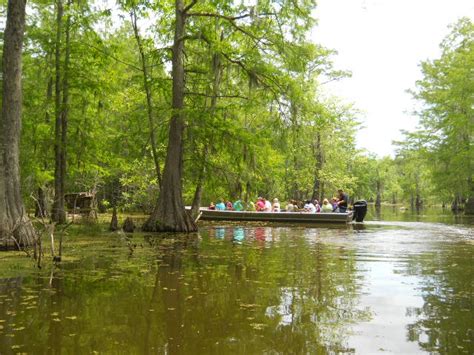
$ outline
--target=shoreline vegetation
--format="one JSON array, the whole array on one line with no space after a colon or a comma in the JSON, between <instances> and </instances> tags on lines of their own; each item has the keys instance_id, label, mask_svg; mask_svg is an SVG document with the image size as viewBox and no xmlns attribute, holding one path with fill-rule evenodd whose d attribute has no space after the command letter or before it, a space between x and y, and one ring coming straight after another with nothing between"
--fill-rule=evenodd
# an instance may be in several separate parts
<instances>
[{"instance_id":1,"label":"shoreline vegetation","mask_svg":"<svg viewBox=\"0 0 474 355\"><path fill-rule=\"evenodd\" d=\"M361 114L354 106L323 94L326 80L349 80L350 72L334 65L335 51L312 41L309 34L317 29L316 2L270 1L255 5L230 1L208 4L196 1L175 0L167 6L157 7L147 0L139 3L119 1L109 8L95 1L58 0L53 3L8 0L1 10L7 14L2 49L2 108L0 142L0 240L10 240L19 245L37 245L40 231L34 231L25 211L34 209L45 230L67 228L66 212L79 208L94 211L146 211L149 216L143 228L149 231L176 232L195 232L197 227L185 209L185 202L191 204L194 211L218 195L249 202L259 196L320 200L342 188L354 200L401 203L417 209L436 202L467 214L474 214L473 120L471 73L474 66L474 24L466 17L453 24L441 44L441 56L420 63L422 78L415 83L410 93L419 104L420 129L404 133L404 140L395 143L395 157L378 157L356 148L356 135L361 126Z\"/></svg>"},{"instance_id":2,"label":"shoreline vegetation","mask_svg":"<svg viewBox=\"0 0 474 355\"><path fill-rule=\"evenodd\" d=\"M465 305L472 305L472 226L474 222L474 22L465 17L452 24L440 45L440 56L419 63L421 74L409 92L417 104L418 128L394 143L395 155L380 157L357 148L356 137L363 124L363 114L357 107L325 92L325 83L350 79L351 72L336 65L337 50L317 43L318 1L272 0L265 1L129 0L5 0L0 3L1 27L0 208L0 353L292 353L371 353L385 351L448 353L472 350L472 310ZM200 208L222 196L234 201L256 201L258 196L274 197L274 204L263 208L279 211L285 201L306 201L308 211L315 211L315 199L327 207L339 191L339 209L343 212L348 202L360 201L359 217L365 217L364 199L370 203L365 223L343 223L317 228L289 223L283 227L265 222L200 222L195 217Z\"/></svg>"},{"instance_id":3,"label":"shoreline vegetation","mask_svg":"<svg viewBox=\"0 0 474 355\"><path fill-rule=\"evenodd\" d=\"M68 252L71 247L76 248L76 239L83 235L95 238L100 243L110 239L117 240L122 247L132 252L136 245L143 242L142 238L148 235L159 239L168 237L157 233L146 232L140 228L147 219L149 215L141 213L118 213L118 220L119 230L110 232L109 225L112 212L98 214L98 218L81 217L80 215L75 216L75 222L68 229L57 232L54 242L54 248L51 248L51 238L43 238L43 259L40 265L33 259L22 250L18 250L7 253L0 253L0 260L10 260L14 265L17 261L22 264L43 268L58 265L58 261L67 263L72 261ZM367 219L370 224L380 220L387 221L419 220L429 222L442 220L448 223L474 223L474 219L470 216L454 213L447 208L443 208L439 205L431 206L419 211L407 209L400 205L385 204L378 210L372 202L369 206ZM224 225L236 227L253 228L260 226L272 226L272 223L262 222L199 221L199 225L206 229ZM122 227L127 219L132 219L137 227L132 233L124 233ZM59 237L63 238L65 252L62 253L62 260L54 260L53 255L57 256L57 252L60 247ZM340 226L331 224L331 228L352 228L345 224ZM178 238L184 237L186 234L179 234ZM56 254L52 254L52 250L56 250ZM40 230L40 224L36 227ZM3 244L1 250L5 250Z\"/></svg>"}]
</instances>

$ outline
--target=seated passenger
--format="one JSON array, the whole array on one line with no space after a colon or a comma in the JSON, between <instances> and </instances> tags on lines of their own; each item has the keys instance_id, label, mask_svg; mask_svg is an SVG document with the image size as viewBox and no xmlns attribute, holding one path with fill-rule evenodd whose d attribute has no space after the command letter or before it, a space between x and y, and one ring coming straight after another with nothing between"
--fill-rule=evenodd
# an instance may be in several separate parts
<instances>
[{"instance_id":1,"label":"seated passenger","mask_svg":"<svg viewBox=\"0 0 474 355\"><path fill-rule=\"evenodd\" d=\"M215 204L213 203L215 202L210 202L210 204L208 208L210 210L215 210L216 208Z\"/></svg>"},{"instance_id":2,"label":"seated passenger","mask_svg":"<svg viewBox=\"0 0 474 355\"><path fill-rule=\"evenodd\" d=\"M333 212L339 212L338 209L338 199L335 197L333 197L331 203L333 208Z\"/></svg>"},{"instance_id":3,"label":"seated passenger","mask_svg":"<svg viewBox=\"0 0 474 355\"><path fill-rule=\"evenodd\" d=\"M256 211L264 211L265 207L265 203L262 197L258 197L258 199L256 203Z\"/></svg>"},{"instance_id":4,"label":"seated passenger","mask_svg":"<svg viewBox=\"0 0 474 355\"><path fill-rule=\"evenodd\" d=\"M315 207L317 213L321 212L321 208L317 199L315 199L313 203Z\"/></svg>"},{"instance_id":5,"label":"seated passenger","mask_svg":"<svg viewBox=\"0 0 474 355\"><path fill-rule=\"evenodd\" d=\"M286 207L286 211L289 212L294 212L295 210L296 209L294 203L293 205L293 200L289 200L289 201Z\"/></svg>"},{"instance_id":6,"label":"seated passenger","mask_svg":"<svg viewBox=\"0 0 474 355\"><path fill-rule=\"evenodd\" d=\"M256 211L256 207L254 202L253 201L249 201L251 202L247 203L247 210L250 211Z\"/></svg>"},{"instance_id":7,"label":"seated passenger","mask_svg":"<svg viewBox=\"0 0 474 355\"><path fill-rule=\"evenodd\" d=\"M321 208L322 212L332 212L333 210L333 206L329 203L328 199L325 198L323 201L322 207Z\"/></svg>"},{"instance_id":8,"label":"seated passenger","mask_svg":"<svg viewBox=\"0 0 474 355\"><path fill-rule=\"evenodd\" d=\"M223 200L219 200L219 204L218 202L215 206L216 211L217 210L225 210L226 208L225 204L224 204Z\"/></svg>"},{"instance_id":9,"label":"seated passenger","mask_svg":"<svg viewBox=\"0 0 474 355\"><path fill-rule=\"evenodd\" d=\"M274 198L272 208L272 212L280 212L280 204L278 199L276 198Z\"/></svg>"},{"instance_id":10,"label":"seated passenger","mask_svg":"<svg viewBox=\"0 0 474 355\"><path fill-rule=\"evenodd\" d=\"M240 200L236 200L238 201L235 201L233 205L233 209L236 211L241 211L245 208L244 207L241 201Z\"/></svg>"},{"instance_id":11,"label":"seated passenger","mask_svg":"<svg viewBox=\"0 0 474 355\"><path fill-rule=\"evenodd\" d=\"M263 201L264 199L265 208L264 206L264 211L267 212L271 212L272 210L272 206L271 202L267 200L264 197Z\"/></svg>"},{"instance_id":12,"label":"seated passenger","mask_svg":"<svg viewBox=\"0 0 474 355\"><path fill-rule=\"evenodd\" d=\"M302 208L304 205L301 201L293 200L292 199L292 203L294 206L294 211L296 212L302 210Z\"/></svg>"},{"instance_id":13,"label":"seated passenger","mask_svg":"<svg viewBox=\"0 0 474 355\"><path fill-rule=\"evenodd\" d=\"M316 211L316 209L314 205L310 200L306 200L304 207L304 212L315 213Z\"/></svg>"},{"instance_id":14,"label":"seated passenger","mask_svg":"<svg viewBox=\"0 0 474 355\"><path fill-rule=\"evenodd\" d=\"M226 210L233 210L233 206L232 202L228 201L226 204Z\"/></svg>"}]
</instances>

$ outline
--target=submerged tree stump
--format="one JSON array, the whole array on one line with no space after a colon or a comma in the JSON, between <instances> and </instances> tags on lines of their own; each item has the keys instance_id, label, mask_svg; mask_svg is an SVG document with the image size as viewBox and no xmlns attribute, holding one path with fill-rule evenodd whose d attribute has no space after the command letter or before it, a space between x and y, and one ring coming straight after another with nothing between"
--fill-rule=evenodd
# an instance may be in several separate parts
<instances>
[{"instance_id":1,"label":"submerged tree stump","mask_svg":"<svg viewBox=\"0 0 474 355\"><path fill-rule=\"evenodd\" d=\"M118 224L118 220L116 207L114 207L113 210L113 212L109 228L110 231L117 231L119 229Z\"/></svg>"},{"instance_id":2,"label":"submerged tree stump","mask_svg":"<svg viewBox=\"0 0 474 355\"><path fill-rule=\"evenodd\" d=\"M465 205L465 214L468 215L474 215L474 197L470 197L467 201Z\"/></svg>"},{"instance_id":3,"label":"submerged tree stump","mask_svg":"<svg viewBox=\"0 0 474 355\"><path fill-rule=\"evenodd\" d=\"M126 220L125 220L122 228L124 232L129 233L133 233L136 227L133 221L130 217L127 217Z\"/></svg>"}]
</instances>

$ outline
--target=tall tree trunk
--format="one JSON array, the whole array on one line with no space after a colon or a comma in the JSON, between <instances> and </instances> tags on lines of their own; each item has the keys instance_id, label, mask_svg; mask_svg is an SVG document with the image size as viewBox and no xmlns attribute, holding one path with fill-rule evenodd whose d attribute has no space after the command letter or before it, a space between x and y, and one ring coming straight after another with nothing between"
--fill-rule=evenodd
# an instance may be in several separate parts
<instances>
[{"instance_id":1,"label":"tall tree trunk","mask_svg":"<svg viewBox=\"0 0 474 355\"><path fill-rule=\"evenodd\" d=\"M26 213L23 203L20 190L19 153L19 143L21 132L22 88L21 84L22 68L22 51L25 21L25 12L26 0L9 0L8 5L6 26L4 35L2 71L3 75L2 109L0 121L0 239L14 237L22 245L30 245L34 243L35 231Z\"/></svg>"},{"instance_id":2,"label":"tall tree trunk","mask_svg":"<svg viewBox=\"0 0 474 355\"><path fill-rule=\"evenodd\" d=\"M198 230L190 215L185 210L182 195L183 150L184 114L183 116L184 101L184 39L186 18L184 11L184 0L175 0L176 11L175 32L174 36L172 66L172 75L173 79L172 88L172 106L173 112L170 123L169 134L169 138L163 176L162 189L155 208L151 216L144 224L143 229L147 231L191 232Z\"/></svg>"},{"instance_id":3,"label":"tall tree trunk","mask_svg":"<svg viewBox=\"0 0 474 355\"><path fill-rule=\"evenodd\" d=\"M193 219L195 219L198 217L199 211L201 204L202 195L203 187L203 181L205 172L205 168L202 168L202 169L198 178L198 180L195 191L191 209L191 214Z\"/></svg>"},{"instance_id":4,"label":"tall tree trunk","mask_svg":"<svg viewBox=\"0 0 474 355\"><path fill-rule=\"evenodd\" d=\"M474 215L474 178L472 177L471 176L468 180L468 198L465 205L465 214L468 215Z\"/></svg>"},{"instance_id":5,"label":"tall tree trunk","mask_svg":"<svg viewBox=\"0 0 474 355\"><path fill-rule=\"evenodd\" d=\"M375 205L376 207L380 207L381 205L381 185L382 185L380 180L377 180L376 183L376 196Z\"/></svg>"},{"instance_id":6,"label":"tall tree trunk","mask_svg":"<svg viewBox=\"0 0 474 355\"><path fill-rule=\"evenodd\" d=\"M461 210L461 199L458 193L456 194L451 206L451 210L456 213L460 212Z\"/></svg>"},{"instance_id":7,"label":"tall tree trunk","mask_svg":"<svg viewBox=\"0 0 474 355\"><path fill-rule=\"evenodd\" d=\"M290 176L292 177L291 180L293 181L291 189L288 195L300 201L302 198L298 181L294 174L300 169L299 164L298 155L296 152L299 150L297 148L299 144L299 137L298 114L298 109L296 105L292 101L291 106L291 121L292 125L291 126L293 153L291 172Z\"/></svg>"},{"instance_id":8,"label":"tall tree trunk","mask_svg":"<svg viewBox=\"0 0 474 355\"><path fill-rule=\"evenodd\" d=\"M417 175L416 182L416 195L415 206L417 211L421 209L422 207L422 202L423 204L421 197L419 182L418 182L419 177Z\"/></svg>"},{"instance_id":9,"label":"tall tree trunk","mask_svg":"<svg viewBox=\"0 0 474 355\"><path fill-rule=\"evenodd\" d=\"M35 209L35 217L45 218L48 214L47 209L47 201L45 192L43 188L42 187L38 187L37 192L37 199Z\"/></svg>"},{"instance_id":10,"label":"tall tree trunk","mask_svg":"<svg viewBox=\"0 0 474 355\"><path fill-rule=\"evenodd\" d=\"M465 205L465 206L464 210L466 215L474 215L474 197L469 197Z\"/></svg>"},{"instance_id":11,"label":"tall tree trunk","mask_svg":"<svg viewBox=\"0 0 474 355\"><path fill-rule=\"evenodd\" d=\"M316 160L315 175L313 187L312 200L318 199L318 201L320 201L322 196L321 191L321 185L320 172L323 167L324 162L323 159L323 155L321 145L321 135L319 131L316 136L315 149Z\"/></svg>"},{"instance_id":12,"label":"tall tree trunk","mask_svg":"<svg viewBox=\"0 0 474 355\"><path fill-rule=\"evenodd\" d=\"M152 155L155 167L159 187L161 190L162 180L161 173L160 164L157 152L156 138L154 125L153 118L153 112L152 97L150 85L150 78L147 65L143 46L141 38L138 31L137 20L135 8L132 8L130 15L135 37L139 51L143 74L144 85L145 93L146 93L147 111L150 134L150 140L152 151Z\"/></svg>"},{"instance_id":13,"label":"tall tree trunk","mask_svg":"<svg viewBox=\"0 0 474 355\"><path fill-rule=\"evenodd\" d=\"M35 217L39 217L44 218L49 215L48 210L48 205L47 196L45 192L46 185L41 184L37 189L37 202L35 208ZM50 74L48 81L46 93L46 99L45 122L48 126L50 123L50 114L49 110L53 96L53 78ZM44 171L48 170L48 159L44 158L43 163ZM49 63L51 59L52 53L48 53Z\"/></svg>"},{"instance_id":14,"label":"tall tree trunk","mask_svg":"<svg viewBox=\"0 0 474 355\"><path fill-rule=\"evenodd\" d=\"M62 146L62 125L61 88L61 47L62 27L63 7L62 0L57 0L56 4L57 18L55 60L55 162L54 185L54 200L52 214L52 220L58 223L63 223L66 221L65 206L63 184L62 166L63 168L62 159L63 155L62 151L65 147Z\"/></svg>"},{"instance_id":15,"label":"tall tree trunk","mask_svg":"<svg viewBox=\"0 0 474 355\"><path fill-rule=\"evenodd\" d=\"M60 179L62 195L63 200L66 192L65 188L67 165L67 136L70 100L69 97L69 78L70 56L71 49L70 44L71 11L72 0L68 0L67 7L67 15L65 33L65 50L64 71L62 87L63 92L61 114L61 154ZM63 201L64 220L66 216L66 210L64 200Z\"/></svg>"},{"instance_id":16,"label":"tall tree trunk","mask_svg":"<svg viewBox=\"0 0 474 355\"><path fill-rule=\"evenodd\" d=\"M249 181L247 181L246 185L244 201L245 201L247 205L250 201L251 195L251 188L252 190L251 182ZM246 205L245 207L247 207Z\"/></svg>"},{"instance_id":17,"label":"tall tree trunk","mask_svg":"<svg viewBox=\"0 0 474 355\"><path fill-rule=\"evenodd\" d=\"M118 223L117 208L120 197L120 193L121 187L119 178L116 178L112 183L112 203L113 211L111 220L109 228L110 231L114 231L118 230Z\"/></svg>"},{"instance_id":18,"label":"tall tree trunk","mask_svg":"<svg viewBox=\"0 0 474 355\"><path fill-rule=\"evenodd\" d=\"M423 203L420 195L417 192L415 205L417 210L421 209L422 207L422 203Z\"/></svg>"}]
</instances>

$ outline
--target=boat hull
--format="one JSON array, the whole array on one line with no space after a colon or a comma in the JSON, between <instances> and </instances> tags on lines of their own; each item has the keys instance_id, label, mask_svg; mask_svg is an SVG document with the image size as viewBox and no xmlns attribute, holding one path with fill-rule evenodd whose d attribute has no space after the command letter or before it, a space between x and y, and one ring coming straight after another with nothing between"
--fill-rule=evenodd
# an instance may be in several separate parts
<instances>
[{"instance_id":1,"label":"boat hull","mask_svg":"<svg viewBox=\"0 0 474 355\"><path fill-rule=\"evenodd\" d=\"M344 213L316 213L294 212L266 212L244 211L225 211L201 209L199 219L204 220L210 220L217 221L221 220L226 221L245 221L291 223L350 223L352 220L353 212L351 211Z\"/></svg>"}]
</instances>

